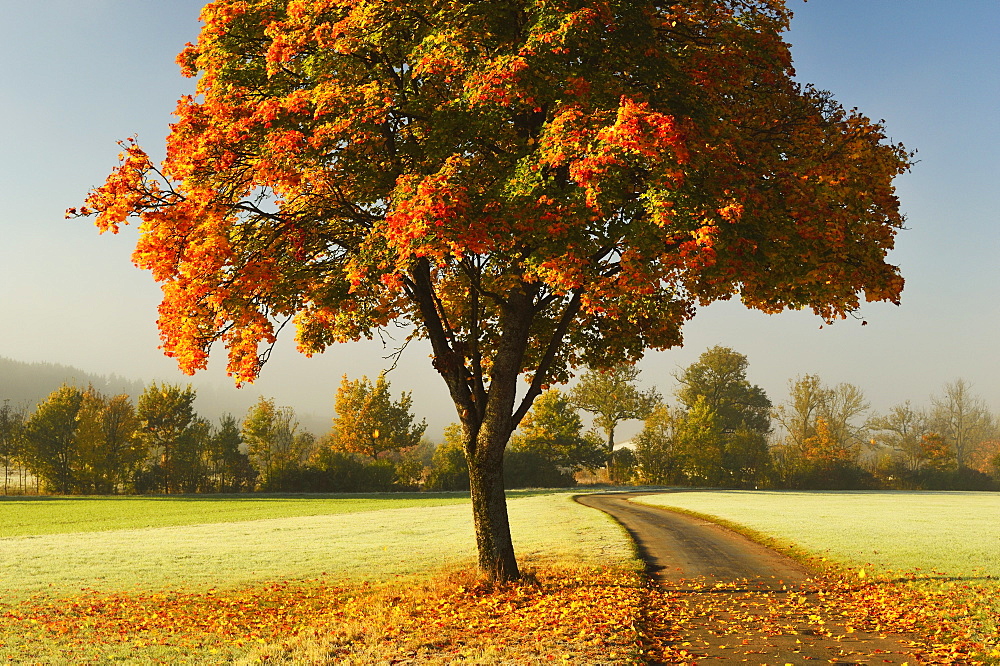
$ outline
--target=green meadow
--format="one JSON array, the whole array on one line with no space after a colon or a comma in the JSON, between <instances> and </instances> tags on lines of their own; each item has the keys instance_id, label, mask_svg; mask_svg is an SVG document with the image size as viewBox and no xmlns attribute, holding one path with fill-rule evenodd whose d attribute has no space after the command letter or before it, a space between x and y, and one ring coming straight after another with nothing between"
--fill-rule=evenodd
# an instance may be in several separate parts
<instances>
[{"instance_id":1,"label":"green meadow","mask_svg":"<svg viewBox=\"0 0 1000 666\"><path fill-rule=\"evenodd\" d=\"M84 589L107 591L143 589L233 587L269 581L320 578L350 581L378 581L472 565L475 560L475 542L468 496L442 493L437 495L340 497L118 498L79 498L0 501L3 535L0 539L0 597L8 603L37 593L67 594ZM577 504L567 492L539 493L512 493L508 508L518 556L527 564L619 564L631 562L634 556L627 534L605 515Z\"/></svg>"},{"instance_id":2,"label":"green meadow","mask_svg":"<svg viewBox=\"0 0 1000 666\"><path fill-rule=\"evenodd\" d=\"M169 527L209 523L242 522L265 519L330 515L419 506L428 507L467 503L468 496L458 493L402 493L396 494L320 495L206 495L172 496L14 497L0 498L0 538L19 536Z\"/></svg>"},{"instance_id":3,"label":"green meadow","mask_svg":"<svg viewBox=\"0 0 1000 666\"><path fill-rule=\"evenodd\" d=\"M475 545L468 496L458 493L345 496L259 496L43 498L0 498L0 591L7 601L42 591L58 593L88 589L115 590L244 585L264 581L326 577L354 581L377 580L470 565L475 561ZM919 570L969 578L1000 577L1000 494L966 492L676 491L635 500L707 515L754 531L774 544L848 565L886 570ZM604 515L574 503L571 492L511 492L509 504L516 549L525 562L623 563L633 559L631 544L621 528Z\"/></svg>"},{"instance_id":4,"label":"green meadow","mask_svg":"<svg viewBox=\"0 0 1000 666\"><path fill-rule=\"evenodd\" d=\"M1000 578L1000 494L987 492L869 491L711 491L691 490L639 497L636 501L712 516L770 537L777 546L793 546L802 551L854 567L869 567L884 571L915 571L971 579Z\"/></svg>"}]
</instances>

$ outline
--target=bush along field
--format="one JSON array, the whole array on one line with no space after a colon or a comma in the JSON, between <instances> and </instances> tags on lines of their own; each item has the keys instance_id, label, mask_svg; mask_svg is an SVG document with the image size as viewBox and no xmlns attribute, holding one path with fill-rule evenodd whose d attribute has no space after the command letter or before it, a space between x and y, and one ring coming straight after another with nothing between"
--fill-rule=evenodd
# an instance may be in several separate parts
<instances>
[{"instance_id":1,"label":"bush along field","mask_svg":"<svg viewBox=\"0 0 1000 666\"><path fill-rule=\"evenodd\" d=\"M831 619L849 629L921 635L923 661L1000 663L1000 501L996 493L959 492L771 491L711 491L680 491L641 497L635 501L690 513L724 525L794 557L823 574L817 580L817 592L832 612Z\"/></svg>"}]
</instances>

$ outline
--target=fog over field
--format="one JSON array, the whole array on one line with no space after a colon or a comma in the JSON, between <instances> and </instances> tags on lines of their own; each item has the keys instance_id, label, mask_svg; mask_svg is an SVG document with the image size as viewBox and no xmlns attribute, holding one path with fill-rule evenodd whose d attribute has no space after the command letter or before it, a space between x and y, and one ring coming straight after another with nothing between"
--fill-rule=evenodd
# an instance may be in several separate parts
<instances>
[{"instance_id":1,"label":"fog over field","mask_svg":"<svg viewBox=\"0 0 1000 666\"><path fill-rule=\"evenodd\" d=\"M687 326L685 348L650 354L642 362L642 383L670 396L674 386L671 374L714 344L729 346L750 358L749 380L762 386L776 403L785 399L789 378L814 372L829 383L850 382L862 387L876 410L907 400L922 405L948 381L964 377L993 410L1000 408L1000 375L994 337L1000 323L999 201L996 155L1000 153L1000 89L995 65L1000 59L1000 6L993 0L974 0L946 5L930 1L847 0L803 3L789 2L796 15L788 36L799 78L831 91L840 102L884 122L892 139L918 151L913 172L898 178L898 193L909 222L889 260L900 265L907 282L901 306L867 305L859 313L867 323L850 319L825 328L813 315L801 312L772 316L746 311L737 303L719 303L705 309ZM158 158L177 97L192 90L192 81L180 77L173 57L197 35L200 0L155 3L39 1L6 6L0 54L7 63L0 112L0 230L0 279L4 317L0 322L0 355L17 361L59 363L98 375L116 375L130 381L194 382L203 397L213 394L233 411L263 395L295 408L302 421L319 430L332 414L333 397L342 374L374 376L394 362L386 358L407 333L400 329L391 340L340 345L311 360L297 354L290 335L281 340L258 383L237 393L216 358L208 371L190 380L159 352L155 324L159 287L129 263L135 228L100 238L87 220L63 220L63 209L77 205L116 163L117 141L134 134ZM430 367L427 344L411 343L390 377L394 390L413 390L414 411L429 422L428 434L436 438L455 415L443 383Z\"/></svg>"}]
</instances>

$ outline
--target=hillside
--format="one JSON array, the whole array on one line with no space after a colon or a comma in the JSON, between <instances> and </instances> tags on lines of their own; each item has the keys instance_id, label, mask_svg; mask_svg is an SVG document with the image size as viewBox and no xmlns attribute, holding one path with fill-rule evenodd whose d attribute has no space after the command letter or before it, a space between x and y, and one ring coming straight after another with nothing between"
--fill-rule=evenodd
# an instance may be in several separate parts
<instances>
[{"instance_id":1,"label":"hillside","mask_svg":"<svg viewBox=\"0 0 1000 666\"><path fill-rule=\"evenodd\" d=\"M63 383L83 387L90 385L105 395L129 394L135 401L149 382L112 375L107 376L90 373L71 366L51 363L31 363L0 357L0 404L8 400L12 406L26 408L29 412ZM195 409L198 414L213 421L227 413L242 419L260 394L250 391L240 391L208 385L200 385L195 380L194 385L197 392ZM297 416L301 427L318 435L324 434L329 430L330 416L298 412Z\"/></svg>"},{"instance_id":2,"label":"hillside","mask_svg":"<svg viewBox=\"0 0 1000 666\"><path fill-rule=\"evenodd\" d=\"M64 383L83 387L91 385L100 392L107 394L118 394L125 393L135 398L141 393L144 385L142 381L132 380L114 375L108 376L92 374L74 367L50 363L28 363L0 357L0 401L9 400L12 405L23 406L31 409L54 390Z\"/></svg>"}]
</instances>

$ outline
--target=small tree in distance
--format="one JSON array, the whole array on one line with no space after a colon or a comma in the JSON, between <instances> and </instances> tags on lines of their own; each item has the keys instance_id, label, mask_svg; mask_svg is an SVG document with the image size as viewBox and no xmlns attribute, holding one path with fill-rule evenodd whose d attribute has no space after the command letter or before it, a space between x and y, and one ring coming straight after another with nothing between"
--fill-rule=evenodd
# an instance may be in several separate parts
<instances>
[{"instance_id":1,"label":"small tree in distance","mask_svg":"<svg viewBox=\"0 0 1000 666\"><path fill-rule=\"evenodd\" d=\"M106 397L91 387L84 394L77 417L77 430L76 435L84 469L83 479L87 492L114 493L131 484L139 467L146 457L146 449L138 433L139 423L133 403L128 394Z\"/></svg>"},{"instance_id":2,"label":"small tree in distance","mask_svg":"<svg viewBox=\"0 0 1000 666\"><path fill-rule=\"evenodd\" d=\"M771 430L771 402L762 388L749 382L746 375L749 365L746 356L727 347L715 346L702 353L696 361L675 376L679 383L677 396L685 412L677 417L677 433L682 434L690 431L689 421L711 422L718 435L718 442L686 447L687 469L699 470L697 475L687 477L692 481L698 479L715 484L742 487L756 487L767 479L772 468L767 438Z\"/></svg>"},{"instance_id":3,"label":"small tree in distance","mask_svg":"<svg viewBox=\"0 0 1000 666\"><path fill-rule=\"evenodd\" d=\"M549 389L536 400L533 408L524 419L519 430L511 439L511 452L536 456L539 462L565 475L571 483L572 473L586 469L594 469L604 466L608 455L603 449L602 442L592 433L584 433L582 420L567 396L557 389Z\"/></svg>"},{"instance_id":4,"label":"small tree in distance","mask_svg":"<svg viewBox=\"0 0 1000 666\"><path fill-rule=\"evenodd\" d=\"M681 343L680 329L700 305L737 296L748 306L768 312L809 307L826 320L842 319L865 299L897 301L904 281L886 257L903 222L891 180L909 167L905 149L887 142L882 126L794 79L789 47L781 38L792 16L780 0L714 0L699 3L577 2L428 3L423 0L375 0L366 3L217 0L202 10L202 34L178 57L184 74L199 77L196 96L182 98L159 168L135 142L125 142L120 167L71 214L96 214L101 230L115 230L133 214L143 219L134 260L164 284L159 323L164 351L189 372L204 368L215 341L229 348L229 370L240 382L256 378L279 329L294 316L301 350L314 354L337 342L369 337L398 320L431 343L433 362L455 405L468 461L480 568L492 579L515 580L519 574L507 517L501 470L507 441L546 386L567 381L574 367L608 368Z\"/></svg>"},{"instance_id":5,"label":"small tree in distance","mask_svg":"<svg viewBox=\"0 0 1000 666\"><path fill-rule=\"evenodd\" d=\"M870 475L858 465L862 451L872 443L867 431L874 422L864 417L870 406L860 388L848 382L826 387L818 376L806 374L789 381L789 400L774 410L773 415L784 430L784 436L774 449L777 465L785 483L794 487L803 485L817 488L844 487L864 487L871 484Z\"/></svg>"},{"instance_id":6,"label":"small tree in distance","mask_svg":"<svg viewBox=\"0 0 1000 666\"><path fill-rule=\"evenodd\" d=\"M636 436L634 452L638 481L645 485L665 485L679 482L682 478L680 452L675 432L679 421L664 402L655 406L645 420L643 430Z\"/></svg>"},{"instance_id":7,"label":"small tree in distance","mask_svg":"<svg viewBox=\"0 0 1000 666\"><path fill-rule=\"evenodd\" d=\"M48 487L64 494L74 491L80 469L80 453L77 437L77 417L84 398L84 392L78 388L64 384L49 395L36 409L28 419L25 428L29 466L35 474L43 479Z\"/></svg>"},{"instance_id":8,"label":"small tree in distance","mask_svg":"<svg viewBox=\"0 0 1000 666\"><path fill-rule=\"evenodd\" d=\"M432 460L430 473L424 487L429 490L469 490L469 477L468 462L465 456L464 451L461 424L453 423L445 428L443 442L436 447Z\"/></svg>"},{"instance_id":9,"label":"small tree in distance","mask_svg":"<svg viewBox=\"0 0 1000 666\"><path fill-rule=\"evenodd\" d=\"M924 436L929 434L929 424L927 414L922 410L913 408L908 400L903 403L893 406L886 414L873 416L867 423L868 429L873 432L875 441L890 450L901 468L910 472L918 471L925 461L923 442Z\"/></svg>"},{"instance_id":10,"label":"small tree in distance","mask_svg":"<svg viewBox=\"0 0 1000 666\"><path fill-rule=\"evenodd\" d=\"M605 432L605 454L609 457L614 450L615 432L618 424L623 420L646 419L662 398L654 388L641 392L635 385L640 370L633 365L621 364L607 370L591 369L584 373L570 393L570 402L577 408L593 413L595 425Z\"/></svg>"},{"instance_id":11,"label":"small tree in distance","mask_svg":"<svg viewBox=\"0 0 1000 666\"><path fill-rule=\"evenodd\" d=\"M951 448L958 468L967 467L976 449L993 435L996 429L994 418L981 399L973 394L971 385L962 378L945 384L941 395L932 398L933 407L930 418L933 428Z\"/></svg>"},{"instance_id":12,"label":"small tree in distance","mask_svg":"<svg viewBox=\"0 0 1000 666\"><path fill-rule=\"evenodd\" d=\"M749 383L746 374L749 364L746 356L727 347L715 346L702 353L697 361L675 375L680 385L676 395L683 406L691 410L700 398L715 412L721 428L728 432L745 429L767 434L771 429L771 401L760 387Z\"/></svg>"},{"instance_id":13,"label":"small tree in distance","mask_svg":"<svg viewBox=\"0 0 1000 666\"><path fill-rule=\"evenodd\" d=\"M922 461L929 469L940 471L954 470L958 467L954 449L948 445L947 441L938 433L930 432L921 436L920 444Z\"/></svg>"},{"instance_id":14,"label":"small tree in distance","mask_svg":"<svg viewBox=\"0 0 1000 666\"><path fill-rule=\"evenodd\" d=\"M208 486L216 492L233 492L252 489L254 473L247 454L242 451L243 441L240 422L230 414L226 414L221 417L217 426L213 428L208 442L207 455L209 466Z\"/></svg>"},{"instance_id":15,"label":"small tree in distance","mask_svg":"<svg viewBox=\"0 0 1000 666\"><path fill-rule=\"evenodd\" d=\"M258 471L262 488L273 491L285 490L286 480L301 464L309 453L314 441L313 435L299 430L299 425L292 407L277 407L274 400L261 396L256 404L251 407L241 426L241 436L248 448L249 458Z\"/></svg>"},{"instance_id":16,"label":"small tree in distance","mask_svg":"<svg viewBox=\"0 0 1000 666\"><path fill-rule=\"evenodd\" d=\"M391 384L385 379L385 373L380 373L374 384L365 376L356 380L349 380L346 374L342 377L341 385L336 394L332 436L337 449L376 458L384 453L412 448L419 444L426 427L426 421L416 423L412 410L412 399L410 393L404 391L398 400L393 400L390 391Z\"/></svg>"},{"instance_id":17,"label":"small tree in distance","mask_svg":"<svg viewBox=\"0 0 1000 666\"><path fill-rule=\"evenodd\" d=\"M26 419L25 410L13 406L5 399L0 407L0 463L4 468L4 485L3 494L9 494L10 469L16 463L23 468L26 453L24 428Z\"/></svg>"},{"instance_id":18,"label":"small tree in distance","mask_svg":"<svg viewBox=\"0 0 1000 666\"><path fill-rule=\"evenodd\" d=\"M160 471L163 492L169 493L177 489L173 473L173 459L176 448L180 445L189 427L196 421L193 405L196 394L195 390L189 385L183 388L178 385L152 382L139 397L136 409L136 413L139 420L139 433L155 463L154 467Z\"/></svg>"}]
</instances>

